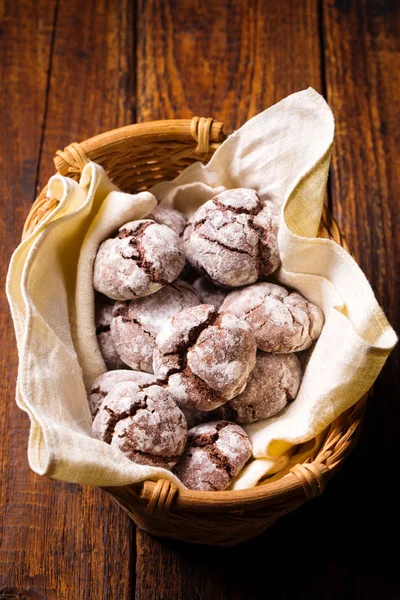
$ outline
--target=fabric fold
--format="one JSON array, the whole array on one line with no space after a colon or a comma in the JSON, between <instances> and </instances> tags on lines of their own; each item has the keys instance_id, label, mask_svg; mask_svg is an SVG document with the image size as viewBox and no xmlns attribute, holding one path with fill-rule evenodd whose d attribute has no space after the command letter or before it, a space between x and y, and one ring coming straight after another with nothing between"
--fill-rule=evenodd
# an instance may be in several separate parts
<instances>
[{"instance_id":1,"label":"fabric fold","mask_svg":"<svg viewBox=\"0 0 400 600\"><path fill-rule=\"evenodd\" d=\"M62 480L94 485L115 486L163 477L183 486L170 471L132 463L120 450L91 437L91 418L86 394L95 377L106 370L97 346L94 318L94 294L91 282L94 258L99 244L125 222L144 217L155 207L156 199L191 216L200 205L224 189L243 187L255 189L261 197L274 201L282 211L279 238L282 266L274 276L278 282L296 289L324 311L325 323L322 333L309 356L297 399L274 417L245 427L253 444L254 459L233 485L234 489L243 489L274 478L278 468L290 469L296 448L306 444L313 450L328 425L344 411L356 403L374 382L397 340L364 275L353 259L334 241L316 238L322 211L334 134L334 120L330 109L323 98L311 88L292 95L251 119L222 143L206 166L195 162L171 182L161 182L148 191L130 195L119 191L99 165L91 162L84 168L79 183L58 175L49 180L49 195L59 200L59 204L16 249L10 262L6 288L16 334L19 356L17 404L29 414L31 422L28 453L30 466L37 473Z\"/></svg>"}]
</instances>

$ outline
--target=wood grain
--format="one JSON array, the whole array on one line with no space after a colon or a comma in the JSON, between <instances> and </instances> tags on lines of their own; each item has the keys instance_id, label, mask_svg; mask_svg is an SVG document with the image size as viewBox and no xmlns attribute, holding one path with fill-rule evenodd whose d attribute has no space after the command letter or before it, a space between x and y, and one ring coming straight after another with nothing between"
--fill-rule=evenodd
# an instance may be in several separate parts
<instances>
[{"instance_id":1,"label":"wood grain","mask_svg":"<svg viewBox=\"0 0 400 600\"><path fill-rule=\"evenodd\" d=\"M363 0L355 3L329 0L324 4L325 62L327 97L336 118L336 135L332 166L331 191L333 209L362 269L371 283L378 300L396 331L400 333L400 205L399 201L400 167L399 105L400 83L399 69L400 65L400 4L389 0ZM399 380L400 354L398 346L389 358L374 388L374 396L367 411L361 438L349 468L348 493L355 505L362 505L365 511L352 515L351 525L359 540L360 559L373 570L387 568L391 555L371 552L370 539L383 546L397 542L398 528L394 526L395 500L390 494L382 493L381 485L371 482L371 473L379 473L378 481L385 481L385 488L389 489L397 484L397 468L394 463L398 441L398 424L400 420L400 385ZM377 517L370 520L367 531L363 516L366 512Z\"/></svg>"},{"instance_id":2,"label":"wood grain","mask_svg":"<svg viewBox=\"0 0 400 600\"><path fill-rule=\"evenodd\" d=\"M253 115L291 93L310 86L320 91L322 86L320 58L319 17L316 0L297 0L263 2L259 0L205 3L198 0L138 0L138 26L137 119L141 121L163 118L186 118L195 115L215 118L224 122L227 131L237 128Z\"/></svg>"},{"instance_id":3,"label":"wood grain","mask_svg":"<svg viewBox=\"0 0 400 600\"><path fill-rule=\"evenodd\" d=\"M76 140L131 122L133 96L133 11L129 2L70 2L17 2L8 4L1 20L6 39L2 48L5 56L1 63L6 72L7 94L1 98L2 174L0 182L3 200L1 207L4 226L0 230L6 233L6 256L2 255L1 268L5 271L11 250L17 245L25 216L35 195L35 183L41 188L54 172L52 158L56 149ZM134 526L125 514L101 490L47 480L32 473L27 465L28 418L14 405L14 390L17 362L14 339L8 310L2 298L1 323L5 351L1 356L3 375L1 381L3 403L0 408L2 478L1 493L1 539L0 598L40 598L58 600L130 598L133 592L135 552Z\"/></svg>"},{"instance_id":4,"label":"wood grain","mask_svg":"<svg viewBox=\"0 0 400 600\"><path fill-rule=\"evenodd\" d=\"M1 135L0 167L1 215L0 239L1 257L0 263L1 281L5 281L6 272L12 251L19 241L24 218L34 197L36 175L44 116L51 41L56 5L55 1L15 3L11 0L1 5L0 17L1 57L0 129ZM43 496L38 492L36 479L29 469L26 458L28 419L16 406L14 401L17 366L17 356L11 319L2 284L0 299L0 330L3 350L0 354L1 379L0 430L0 460L1 470L0 501L0 595L25 593L34 587L40 588L40 576L37 567L29 568L28 556L38 558L41 543L37 537L44 533L44 519L36 521ZM27 571L22 570L21 566L27 559Z\"/></svg>"},{"instance_id":5,"label":"wood grain","mask_svg":"<svg viewBox=\"0 0 400 600\"><path fill-rule=\"evenodd\" d=\"M46 119L43 135L43 142L38 183L43 187L55 170L53 160L55 151L74 141L79 141L108 130L135 122L134 13L132 2L128 0L101 0L94 2L83 2L73 0L69 2L61 1L57 16L57 20L52 58Z\"/></svg>"},{"instance_id":6,"label":"wood grain","mask_svg":"<svg viewBox=\"0 0 400 600\"><path fill-rule=\"evenodd\" d=\"M400 331L399 279L400 259L398 98L399 94L400 7L390 0L292 0L264 2L260 0L202 3L198 0L101 0L87 3L58 0L0 1L0 111L1 271L3 278L32 199L54 171L52 160L55 150L69 143L130 122L174 117L211 116L224 120L226 132L238 127L248 118L292 92L311 86L326 94L336 118L336 136L330 185L331 206L392 324ZM0 454L2 481L0 488L0 599L101 599L172 600L341 598L399 598L396 555L387 549L397 543L395 494L382 494L382 481L387 489L396 489L396 450L399 416L399 351L393 353L376 385L359 444L324 494L286 516L260 537L230 549L186 545L174 541L158 540L138 530L136 556L134 527L121 510L98 490L46 480L33 474L26 461L28 419L13 403L17 358L8 306L0 295L0 324L3 346L1 355Z\"/></svg>"},{"instance_id":7,"label":"wood grain","mask_svg":"<svg viewBox=\"0 0 400 600\"><path fill-rule=\"evenodd\" d=\"M323 82L320 59L319 16L317 1L264 2L244 1L205 3L184 0L180 1L138 1L137 96L137 120L141 121L163 118L189 117L194 115L215 117L223 121L227 132L242 125L247 119L293 92L312 86L322 92ZM265 597L259 581L252 573L265 570L261 559L269 545L269 533L243 546L227 549L198 547L154 539L143 531L137 532L136 600L194 599L199 600L257 598ZM269 556L269 568L279 580L279 586L269 587L276 598L291 587L282 581L287 564L280 558L286 551L277 533L277 554ZM287 537L289 531L279 524L272 528Z\"/></svg>"}]
</instances>

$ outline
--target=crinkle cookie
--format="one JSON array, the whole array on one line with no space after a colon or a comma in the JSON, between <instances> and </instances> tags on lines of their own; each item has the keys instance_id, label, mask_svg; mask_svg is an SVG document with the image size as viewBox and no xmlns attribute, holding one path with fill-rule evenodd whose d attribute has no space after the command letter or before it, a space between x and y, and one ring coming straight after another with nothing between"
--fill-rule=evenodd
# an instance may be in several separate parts
<instances>
[{"instance_id":1,"label":"crinkle cookie","mask_svg":"<svg viewBox=\"0 0 400 600\"><path fill-rule=\"evenodd\" d=\"M94 437L105 442L119 447L133 462L171 469L178 461L184 449L187 437L187 426L185 417L173 400L168 391L156 384L142 389L134 381L117 383L103 402L93 422L92 431Z\"/></svg>"},{"instance_id":2,"label":"crinkle cookie","mask_svg":"<svg viewBox=\"0 0 400 600\"><path fill-rule=\"evenodd\" d=\"M89 397L89 405L93 418L95 417L100 406L114 386L118 383L126 381L134 381L138 386L143 387L155 384L157 380L154 375L138 371L126 370L115 370L106 372L97 378L92 385Z\"/></svg>"},{"instance_id":3,"label":"crinkle cookie","mask_svg":"<svg viewBox=\"0 0 400 600\"><path fill-rule=\"evenodd\" d=\"M235 421L242 424L246 424L272 417L283 409L289 401L296 397L300 384L302 375L300 362L295 354L277 354L258 352L256 360L256 365L249 377L245 390L229 402L235 413Z\"/></svg>"},{"instance_id":4,"label":"crinkle cookie","mask_svg":"<svg viewBox=\"0 0 400 600\"><path fill-rule=\"evenodd\" d=\"M165 323L157 337L153 360L154 373L160 379L166 379L170 390L178 405L186 408L211 411L243 391L248 377L255 365L256 346L254 337L245 321L232 314L219 314L212 305L200 305L192 308L185 309L171 318Z\"/></svg>"},{"instance_id":5,"label":"crinkle cookie","mask_svg":"<svg viewBox=\"0 0 400 600\"><path fill-rule=\"evenodd\" d=\"M189 221L184 234L184 244L186 256L190 263L201 272L206 274L216 283L232 287L241 286L253 283L275 271L280 264L278 244L279 210L270 200L262 201L253 189L239 188L223 192L201 206Z\"/></svg>"},{"instance_id":6,"label":"crinkle cookie","mask_svg":"<svg viewBox=\"0 0 400 600\"><path fill-rule=\"evenodd\" d=\"M158 205L153 210L145 219L151 219L160 224L167 226L171 229L181 238L187 223L186 217L180 212L174 209Z\"/></svg>"},{"instance_id":7,"label":"crinkle cookie","mask_svg":"<svg viewBox=\"0 0 400 600\"><path fill-rule=\"evenodd\" d=\"M119 302L115 304L113 316L111 323L111 333L116 350L123 361L132 368L152 373L153 352L155 347L155 339L164 323L171 317L185 308L199 305L198 295L190 285L183 281L178 280L173 283L165 286L155 294L126 302Z\"/></svg>"},{"instance_id":8,"label":"crinkle cookie","mask_svg":"<svg viewBox=\"0 0 400 600\"><path fill-rule=\"evenodd\" d=\"M118 354L113 341L110 328L112 318L114 303L98 294L96 298L95 307L95 323L97 340L99 348L107 368L110 370L127 368L126 366Z\"/></svg>"},{"instance_id":9,"label":"crinkle cookie","mask_svg":"<svg viewBox=\"0 0 400 600\"><path fill-rule=\"evenodd\" d=\"M200 491L221 491L228 487L232 479L239 473L251 456L252 450L252 445L246 433L239 425L221 420L200 425L188 430L188 441L184 453L173 471L187 488Z\"/></svg>"},{"instance_id":10,"label":"crinkle cookie","mask_svg":"<svg viewBox=\"0 0 400 600\"><path fill-rule=\"evenodd\" d=\"M219 309L223 302L229 291L227 288L223 289L214 284L209 278L205 276L201 276L196 279L192 284L199 296L201 303L213 305L215 308Z\"/></svg>"},{"instance_id":11,"label":"crinkle cookie","mask_svg":"<svg viewBox=\"0 0 400 600\"><path fill-rule=\"evenodd\" d=\"M259 283L230 293L226 298L220 310L230 312L246 320L254 333L258 347L265 352L284 353L296 352L307 349L320 335L324 321L323 313L319 308L307 300L297 292L290 292L282 286L270 283Z\"/></svg>"},{"instance_id":12,"label":"crinkle cookie","mask_svg":"<svg viewBox=\"0 0 400 600\"><path fill-rule=\"evenodd\" d=\"M173 230L166 226L158 224L151 220L137 220L126 224L121 227L115 237L107 239L100 245L95 259L93 280L95 289L110 298L117 300L127 300L150 295L177 278L182 270L185 263L185 259L182 241Z\"/></svg>"}]
</instances>

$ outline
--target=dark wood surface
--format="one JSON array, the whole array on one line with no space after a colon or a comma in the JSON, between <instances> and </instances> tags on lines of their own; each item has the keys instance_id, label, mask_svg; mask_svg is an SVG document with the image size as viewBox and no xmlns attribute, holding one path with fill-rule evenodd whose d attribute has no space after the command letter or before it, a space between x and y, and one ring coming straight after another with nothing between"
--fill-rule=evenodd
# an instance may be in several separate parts
<instances>
[{"instance_id":1,"label":"dark wood surface","mask_svg":"<svg viewBox=\"0 0 400 600\"><path fill-rule=\"evenodd\" d=\"M269 0L199 2L194 0L101 0L86 2L75 0L7 0L0 3L0 152L1 270L3 282L11 253L17 244L30 204L54 170L52 160L56 148L131 122L173 117L212 116L223 121L229 133L253 115L289 94L312 85L326 97L336 116L336 136L328 194L330 205L393 326L400 332L400 137L399 133L400 5L396 0ZM0 599L46 599L227 600L275 598L280 599L400 599L397 552L399 535L396 487L400 413L399 350L393 352L375 386L358 445L323 495L283 518L262 536L231 549L209 548L155 539L135 528L123 512L98 489L49 481L32 473L27 462L28 418L14 403L17 356L8 308L3 293L0 298L1 363L0 444Z\"/></svg>"}]
</instances>

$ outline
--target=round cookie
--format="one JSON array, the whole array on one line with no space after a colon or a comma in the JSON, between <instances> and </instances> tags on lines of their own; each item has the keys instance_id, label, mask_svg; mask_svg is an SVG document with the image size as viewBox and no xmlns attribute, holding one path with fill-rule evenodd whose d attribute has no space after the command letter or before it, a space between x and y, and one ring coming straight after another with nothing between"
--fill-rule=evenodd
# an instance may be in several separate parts
<instances>
[{"instance_id":1,"label":"round cookie","mask_svg":"<svg viewBox=\"0 0 400 600\"><path fill-rule=\"evenodd\" d=\"M231 287L247 285L265 277L277 269L280 264L278 244L279 210L270 200L261 200L254 190L243 188L226 190L201 206L190 220L184 232L184 245L186 256L190 263L201 272L207 274L214 282Z\"/></svg>"},{"instance_id":2,"label":"round cookie","mask_svg":"<svg viewBox=\"0 0 400 600\"><path fill-rule=\"evenodd\" d=\"M171 208L158 205L152 211L146 218L151 219L160 224L167 226L171 229L181 238L187 223L186 217L180 212L176 210Z\"/></svg>"},{"instance_id":3,"label":"round cookie","mask_svg":"<svg viewBox=\"0 0 400 600\"><path fill-rule=\"evenodd\" d=\"M114 315L111 322L111 333L116 350L123 361L132 368L152 373L153 352L155 347L155 339L161 328L168 319L182 310L199 304L198 296L194 289L184 281L177 280L173 283L165 286L156 293L146 297L126 302L116 302L114 310Z\"/></svg>"},{"instance_id":4,"label":"round cookie","mask_svg":"<svg viewBox=\"0 0 400 600\"><path fill-rule=\"evenodd\" d=\"M183 268L185 261L182 241L173 230L166 226L158 224L151 220L138 220L123 225L118 231L117 235L104 241L100 246L97 253L94 265L93 281L95 289L110 298L117 300L127 300L147 296L154 293L167 284L175 280L179 275Z\"/></svg>"},{"instance_id":5,"label":"round cookie","mask_svg":"<svg viewBox=\"0 0 400 600\"><path fill-rule=\"evenodd\" d=\"M250 441L246 433L239 425L225 421L215 421L200 425L188 430L188 440L185 450L174 471L177 476L188 489L202 491L221 491L228 487L233 477L237 476L251 456L252 448Z\"/></svg>"},{"instance_id":6,"label":"round cookie","mask_svg":"<svg viewBox=\"0 0 400 600\"><path fill-rule=\"evenodd\" d=\"M184 310L172 317L165 323L157 337L153 358L153 367L155 375L160 379L165 379L177 404L185 408L208 411L218 407L237 395L244 389L249 375L255 365L256 353L256 346L254 337L245 321L229 313L218 314L217 310L212 305L199 305Z\"/></svg>"},{"instance_id":7,"label":"round cookie","mask_svg":"<svg viewBox=\"0 0 400 600\"><path fill-rule=\"evenodd\" d=\"M112 337L110 327L114 307L114 303L99 294L96 294L95 307L95 323L97 340L99 348L107 368L110 370L126 368L126 364L121 359L116 350Z\"/></svg>"},{"instance_id":8,"label":"round cookie","mask_svg":"<svg viewBox=\"0 0 400 600\"><path fill-rule=\"evenodd\" d=\"M235 411L235 421L242 424L246 424L272 417L283 409L289 401L296 397L300 384L302 375L300 362L295 354L277 354L258 352L256 360L256 365L249 377L245 390L229 402L230 406Z\"/></svg>"},{"instance_id":9,"label":"round cookie","mask_svg":"<svg viewBox=\"0 0 400 600\"><path fill-rule=\"evenodd\" d=\"M187 437L187 430L186 419L169 394L165 389L157 385L152 385L143 389L134 382L130 381L116 384L103 402L93 422L92 431L94 437L105 442L118 447L129 458L136 463L155 466L170 469L176 464L184 450Z\"/></svg>"},{"instance_id":10,"label":"round cookie","mask_svg":"<svg viewBox=\"0 0 400 600\"><path fill-rule=\"evenodd\" d=\"M265 352L284 353L297 352L307 349L320 335L324 321L323 313L319 308L307 300L297 292L290 292L280 285L269 283L260 283L229 293L220 310L230 312L246 320L255 335L258 348Z\"/></svg>"},{"instance_id":11,"label":"round cookie","mask_svg":"<svg viewBox=\"0 0 400 600\"><path fill-rule=\"evenodd\" d=\"M219 309L228 293L229 293L229 290L220 288L213 283L209 278L205 276L201 276L196 279L192 284L199 296L201 303L213 305L215 308Z\"/></svg>"},{"instance_id":12,"label":"round cookie","mask_svg":"<svg viewBox=\"0 0 400 600\"><path fill-rule=\"evenodd\" d=\"M111 390L117 383L128 381L132 381L141 387L155 384L157 380L152 374L129 370L116 370L106 372L97 378L92 385L88 400L89 401L89 405L93 418L95 417L101 405Z\"/></svg>"}]
</instances>

